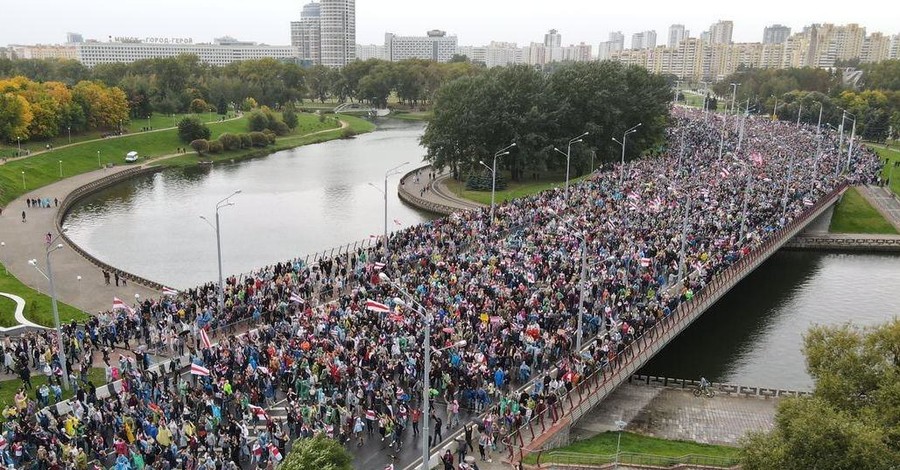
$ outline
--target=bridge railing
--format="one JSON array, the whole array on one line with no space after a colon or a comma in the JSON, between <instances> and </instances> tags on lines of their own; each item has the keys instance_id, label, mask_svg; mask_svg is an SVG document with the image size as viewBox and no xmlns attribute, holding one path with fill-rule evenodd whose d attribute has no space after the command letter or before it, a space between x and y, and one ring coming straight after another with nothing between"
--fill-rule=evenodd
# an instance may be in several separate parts
<instances>
[{"instance_id":1,"label":"bridge railing","mask_svg":"<svg viewBox=\"0 0 900 470\"><path fill-rule=\"evenodd\" d=\"M602 364L567 391L562 387L558 398L542 409L537 410L530 420L510 432L502 441L507 449L509 462L518 463L529 453L545 447L549 440L545 434L558 432L564 425L571 424L592 408L647 361L747 274L759 265L828 205L832 204L847 187L843 184L821 199L754 248L750 252L715 276L691 298L680 302L676 309L634 340L619 355L611 354L609 360Z\"/></svg>"}]
</instances>

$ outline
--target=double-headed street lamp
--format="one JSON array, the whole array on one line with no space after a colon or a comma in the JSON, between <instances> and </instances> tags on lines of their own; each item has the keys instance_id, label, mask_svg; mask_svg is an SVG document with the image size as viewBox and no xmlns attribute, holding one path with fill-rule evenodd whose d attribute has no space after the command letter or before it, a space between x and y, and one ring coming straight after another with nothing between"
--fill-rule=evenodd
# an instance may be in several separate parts
<instances>
[{"instance_id":1,"label":"double-headed street lamp","mask_svg":"<svg viewBox=\"0 0 900 470\"><path fill-rule=\"evenodd\" d=\"M565 191L565 199L568 200L568 193L570 174L570 165L571 147L573 143L579 143L583 142L583 137L589 135L589 132L586 132L574 138L569 140L567 144L567 151L564 153L560 150L554 146L554 151L555 151L566 156L566 168Z\"/></svg>"},{"instance_id":2,"label":"double-headed street lamp","mask_svg":"<svg viewBox=\"0 0 900 470\"><path fill-rule=\"evenodd\" d=\"M36 258L27 262L32 266L48 280L52 304L52 309L57 337L57 346L59 349L59 357L62 374L62 381L64 389L68 390L70 386L66 362L67 362L66 356L60 323L57 300L51 263L51 254L56 251L61 249L65 246L60 243L53 247L53 242L59 239L60 234L52 239L50 244L46 250L46 274L38 267Z\"/></svg>"},{"instance_id":3,"label":"double-headed street lamp","mask_svg":"<svg viewBox=\"0 0 900 470\"><path fill-rule=\"evenodd\" d=\"M483 161L479 161L480 164L488 168L492 175L492 186L491 199L490 216L491 226L494 222L495 202L496 179L497 167L497 158L501 156L509 155L511 149L517 145L515 142L498 151L493 156L493 160L492 167L488 167Z\"/></svg>"},{"instance_id":4,"label":"double-headed street lamp","mask_svg":"<svg viewBox=\"0 0 900 470\"><path fill-rule=\"evenodd\" d=\"M220 233L220 219L219 212L222 208L235 205L229 200L234 196L241 193L241 190L237 190L217 203L215 211L216 212L214 229L216 233L218 266L218 281L219 285L218 294L218 304L219 314L224 313L224 288L222 262L221 240ZM212 227L212 225L204 215L199 217Z\"/></svg>"},{"instance_id":5,"label":"double-headed street lamp","mask_svg":"<svg viewBox=\"0 0 900 470\"><path fill-rule=\"evenodd\" d=\"M638 124L630 128L623 133L623 137L621 141L620 141L613 137L612 140L620 144L622 149L621 156L621 164L620 187L624 182L624 175L625 151L627 135L636 132L638 127L639 127L643 124L638 122Z\"/></svg>"},{"instance_id":6,"label":"double-headed street lamp","mask_svg":"<svg viewBox=\"0 0 900 470\"><path fill-rule=\"evenodd\" d=\"M423 345L424 349L422 408L422 439L422 470L430 470L431 466L429 465L430 449L429 441L430 395L431 349L430 342L431 330L433 319L422 304L416 300L412 294L395 282L383 272L379 272L379 277L383 282L387 282L405 297L408 299L405 303L402 299L394 299L396 303L403 305L408 302L416 308L425 325L425 333ZM455 347L464 347L467 343L463 340L446 347L434 350L438 352Z\"/></svg>"},{"instance_id":7,"label":"double-headed street lamp","mask_svg":"<svg viewBox=\"0 0 900 470\"><path fill-rule=\"evenodd\" d=\"M585 292L587 288L587 256L586 231L578 231L567 223L565 225L572 235L580 241L581 262L580 273L579 299L576 338L576 351L580 354L582 346L584 309L585 299Z\"/></svg>"},{"instance_id":8,"label":"double-headed street lamp","mask_svg":"<svg viewBox=\"0 0 900 470\"><path fill-rule=\"evenodd\" d=\"M387 264L390 255L388 237L388 188L387 186L389 177L401 173L398 169L410 163L408 161L389 169L385 172L384 181L384 187L383 191L372 183L369 183L371 186L383 192L384 204L384 237L385 261Z\"/></svg>"},{"instance_id":9,"label":"double-headed street lamp","mask_svg":"<svg viewBox=\"0 0 900 470\"><path fill-rule=\"evenodd\" d=\"M732 82L730 84L732 88L732 97L731 110L733 114L735 114L736 118L735 127L735 131L737 131L738 120L737 119L737 113L735 109L736 92L737 88L740 84L741 83L736 83Z\"/></svg>"}]
</instances>

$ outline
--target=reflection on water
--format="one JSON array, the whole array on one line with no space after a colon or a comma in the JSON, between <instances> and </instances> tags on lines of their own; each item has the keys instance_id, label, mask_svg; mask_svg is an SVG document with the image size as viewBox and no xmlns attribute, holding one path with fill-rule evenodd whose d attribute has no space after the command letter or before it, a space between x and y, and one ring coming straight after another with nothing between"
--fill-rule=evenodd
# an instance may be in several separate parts
<instances>
[{"instance_id":1,"label":"reflection on water","mask_svg":"<svg viewBox=\"0 0 900 470\"><path fill-rule=\"evenodd\" d=\"M757 386L809 390L813 382L806 372L802 351L802 336L809 327L816 324L830 325L851 322L861 325L873 325L892 318L900 313L900 300L895 291L900 284L900 255L846 254L812 252L782 251L775 255L738 285L652 360L641 372L653 375L697 379L702 375L711 380Z\"/></svg>"},{"instance_id":2,"label":"reflection on water","mask_svg":"<svg viewBox=\"0 0 900 470\"><path fill-rule=\"evenodd\" d=\"M382 194L367 183L382 187L385 170L406 161L414 162L406 168L418 166L425 152L417 141L424 129L421 124L390 121L379 126L378 131L351 139L307 146L248 161L169 170L121 183L88 198L75 208L65 222L70 237L84 248L110 264L174 287L185 288L215 279L217 275L215 232L199 217L204 214L214 224L216 202L240 188L243 192L233 199L234 205L220 210L223 260L225 274L246 272L264 265L367 238L373 234L383 234L384 202ZM389 180L388 203L390 219L397 219L402 225L391 224L391 230L428 220L434 216L405 206L396 197L397 176Z\"/></svg>"}]
</instances>

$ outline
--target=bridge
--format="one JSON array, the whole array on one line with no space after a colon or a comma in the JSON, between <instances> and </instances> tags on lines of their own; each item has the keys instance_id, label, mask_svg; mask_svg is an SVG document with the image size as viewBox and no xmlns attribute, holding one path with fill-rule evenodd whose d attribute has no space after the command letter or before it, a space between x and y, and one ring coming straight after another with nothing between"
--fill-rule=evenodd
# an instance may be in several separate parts
<instances>
[{"instance_id":1,"label":"bridge","mask_svg":"<svg viewBox=\"0 0 900 470\"><path fill-rule=\"evenodd\" d=\"M337 114L339 113L346 114L366 114L372 117L383 117L390 114L390 109L385 108L383 109L375 108L359 103L343 103L334 108L333 112Z\"/></svg>"},{"instance_id":2,"label":"bridge","mask_svg":"<svg viewBox=\"0 0 900 470\"><path fill-rule=\"evenodd\" d=\"M786 226L772 233L765 242L758 246L740 260L719 273L691 299L681 302L674 312L664 318L625 348L614 360L585 377L555 402L534 414L530 420L503 437L506 450L505 460L516 465L528 454L550 449L568 444L569 431L575 423L606 398L620 385L631 377L668 344L744 278L795 237L837 202L847 187L842 185L825 196ZM444 442L448 444L433 449L430 460L431 468L439 464L439 456L448 448L455 451L455 442L460 433L455 433ZM404 468L408 470L421 468L421 458ZM584 350L588 349L596 338L586 343ZM523 390L532 387L530 383L522 387Z\"/></svg>"}]
</instances>

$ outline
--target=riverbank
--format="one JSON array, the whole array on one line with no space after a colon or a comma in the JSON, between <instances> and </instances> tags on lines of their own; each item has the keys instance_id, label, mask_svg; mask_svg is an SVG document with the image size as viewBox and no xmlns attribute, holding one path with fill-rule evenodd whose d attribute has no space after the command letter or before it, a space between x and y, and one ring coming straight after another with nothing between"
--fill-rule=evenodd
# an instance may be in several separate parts
<instances>
[{"instance_id":1,"label":"riverbank","mask_svg":"<svg viewBox=\"0 0 900 470\"><path fill-rule=\"evenodd\" d=\"M29 208L24 200L36 193L30 192L25 196L21 195L9 203L0 216L0 238L3 242L3 259L9 272L32 291L27 292L10 285L11 293L41 299L39 309L49 304L49 297L39 293L47 291L47 280L26 261L37 258L39 267L45 269L44 234L56 232L56 221L64 209L63 205L38 209ZM158 286L148 287L132 283L116 286L113 278L108 286L104 281L102 271L92 262L79 255L74 244L53 253L52 262L58 300L68 306L62 306L61 311L70 313L74 319L78 311L93 312L110 309L114 296L131 303L137 294L140 298L159 295ZM177 154L158 156L138 166L120 166L89 171L54 182L40 188L40 196L63 201L76 190L104 178L139 168L157 169L172 166L198 165L197 156ZM365 132L373 130L375 125L357 118L341 117L343 124L337 128L317 131L301 136L283 138L273 146L263 149L256 149L239 155L227 154L217 156L219 160L234 161L258 157L274 152L307 144L340 138L344 129ZM26 213L26 222L20 222L23 209Z\"/></svg>"}]
</instances>

